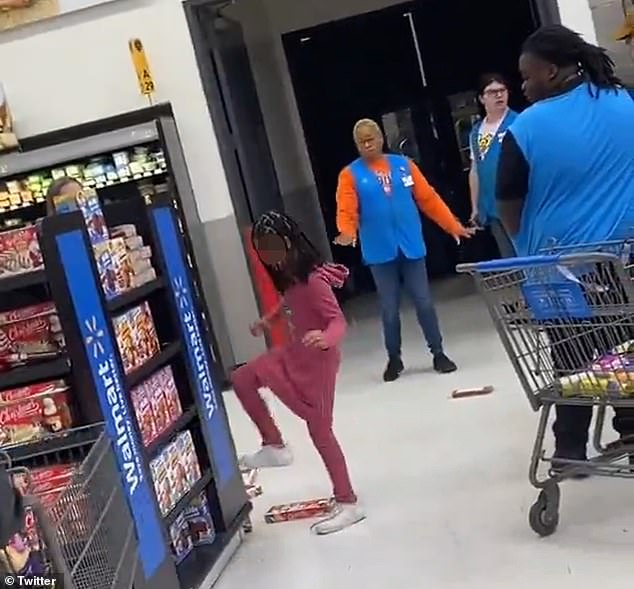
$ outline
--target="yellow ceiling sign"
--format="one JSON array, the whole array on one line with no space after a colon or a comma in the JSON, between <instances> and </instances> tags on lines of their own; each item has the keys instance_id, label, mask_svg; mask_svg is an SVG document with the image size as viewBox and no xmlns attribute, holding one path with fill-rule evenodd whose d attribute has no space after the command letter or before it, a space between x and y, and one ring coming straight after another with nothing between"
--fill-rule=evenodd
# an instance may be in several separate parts
<instances>
[{"instance_id":1,"label":"yellow ceiling sign","mask_svg":"<svg viewBox=\"0 0 634 589\"><path fill-rule=\"evenodd\" d=\"M129 42L129 48L134 68L136 73L140 91L142 95L151 96L155 91L156 87L145 51L143 44L140 39L131 39Z\"/></svg>"}]
</instances>

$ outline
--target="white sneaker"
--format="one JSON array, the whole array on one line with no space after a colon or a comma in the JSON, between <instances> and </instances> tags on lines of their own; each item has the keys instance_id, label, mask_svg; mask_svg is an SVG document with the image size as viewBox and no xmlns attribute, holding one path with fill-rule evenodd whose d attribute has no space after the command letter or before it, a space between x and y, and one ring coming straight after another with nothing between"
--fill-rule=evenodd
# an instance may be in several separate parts
<instances>
[{"instance_id":1,"label":"white sneaker","mask_svg":"<svg viewBox=\"0 0 634 589\"><path fill-rule=\"evenodd\" d=\"M243 455L239 461L240 470L250 470L266 468L284 467L293 464L293 454L289 447L286 445L281 447L271 446L264 446L259 450L253 454L249 455Z\"/></svg>"},{"instance_id":2,"label":"white sneaker","mask_svg":"<svg viewBox=\"0 0 634 589\"><path fill-rule=\"evenodd\" d=\"M366 519L366 514L362 507L358 504L343 504L337 503L328 517L316 523L311 527L311 531L318 535L327 535L341 531L346 528L356 524Z\"/></svg>"}]
</instances>

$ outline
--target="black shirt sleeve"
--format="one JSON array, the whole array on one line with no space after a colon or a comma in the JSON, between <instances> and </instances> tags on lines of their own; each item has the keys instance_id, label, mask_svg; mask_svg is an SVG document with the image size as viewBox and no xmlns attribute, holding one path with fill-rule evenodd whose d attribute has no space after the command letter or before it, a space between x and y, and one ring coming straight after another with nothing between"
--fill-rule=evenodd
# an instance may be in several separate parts
<instances>
[{"instance_id":1,"label":"black shirt sleeve","mask_svg":"<svg viewBox=\"0 0 634 589\"><path fill-rule=\"evenodd\" d=\"M497 179L496 200L506 202L519 200L523 202L528 192L529 178L529 165L523 153L519 147L511 131L507 131L502 144L501 153L497 173Z\"/></svg>"}]
</instances>

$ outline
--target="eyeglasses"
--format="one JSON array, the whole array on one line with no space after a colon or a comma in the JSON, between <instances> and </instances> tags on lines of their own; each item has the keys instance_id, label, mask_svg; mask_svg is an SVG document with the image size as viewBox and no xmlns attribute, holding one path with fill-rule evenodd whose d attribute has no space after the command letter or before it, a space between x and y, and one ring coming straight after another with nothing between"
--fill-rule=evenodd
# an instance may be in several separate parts
<instances>
[{"instance_id":1,"label":"eyeglasses","mask_svg":"<svg viewBox=\"0 0 634 589\"><path fill-rule=\"evenodd\" d=\"M496 96L500 96L504 95L509 91L505 88L498 88L494 89L488 89L484 91L484 95L489 97Z\"/></svg>"}]
</instances>

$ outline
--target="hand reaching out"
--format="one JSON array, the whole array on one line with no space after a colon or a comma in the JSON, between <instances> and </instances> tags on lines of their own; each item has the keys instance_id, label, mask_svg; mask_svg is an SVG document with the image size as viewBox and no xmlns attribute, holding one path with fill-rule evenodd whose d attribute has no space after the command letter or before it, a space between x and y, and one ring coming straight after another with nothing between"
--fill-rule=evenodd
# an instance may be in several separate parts
<instances>
[{"instance_id":1,"label":"hand reaching out","mask_svg":"<svg viewBox=\"0 0 634 589\"><path fill-rule=\"evenodd\" d=\"M250 325L250 332L253 337L259 337L263 335L269 326L268 322L264 319L260 319Z\"/></svg>"},{"instance_id":2,"label":"hand reaching out","mask_svg":"<svg viewBox=\"0 0 634 589\"><path fill-rule=\"evenodd\" d=\"M350 247L350 246L355 247L356 245L356 239L357 238L342 234L339 234L334 240L334 244L339 246Z\"/></svg>"},{"instance_id":3,"label":"hand reaching out","mask_svg":"<svg viewBox=\"0 0 634 589\"><path fill-rule=\"evenodd\" d=\"M328 348L323 331L319 330L314 330L306 333L303 338L302 342L305 346L314 348L322 350L327 350Z\"/></svg>"}]
</instances>

